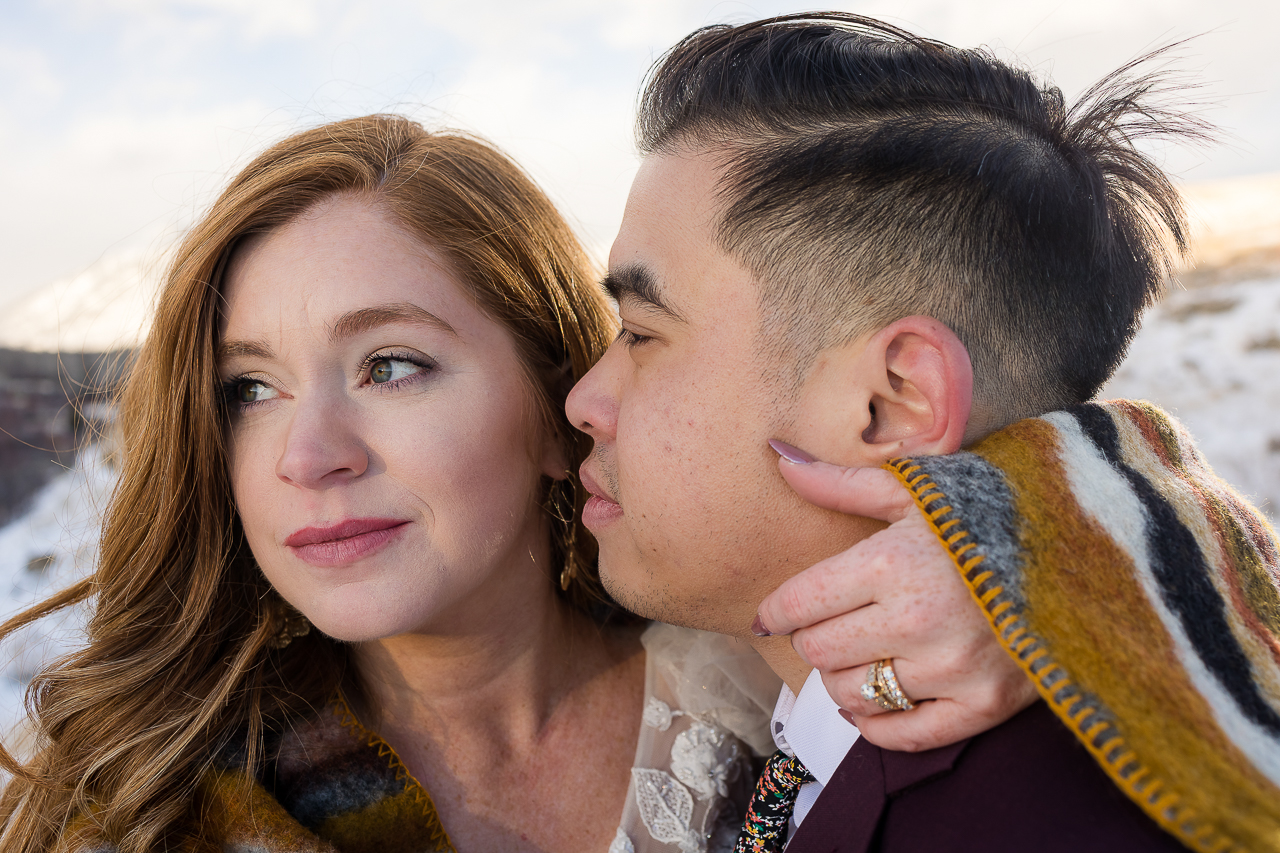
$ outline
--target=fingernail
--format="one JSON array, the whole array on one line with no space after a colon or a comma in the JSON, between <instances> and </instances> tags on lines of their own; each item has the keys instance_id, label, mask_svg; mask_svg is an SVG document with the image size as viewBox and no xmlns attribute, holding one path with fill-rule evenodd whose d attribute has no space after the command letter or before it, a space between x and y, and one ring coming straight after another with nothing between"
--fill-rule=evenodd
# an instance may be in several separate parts
<instances>
[{"instance_id":1,"label":"fingernail","mask_svg":"<svg viewBox=\"0 0 1280 853\"><path fill-rule=\"evenodd\" d=\"M764 625L760 616L759 613L757 613L752 624L751 629L752 633L758 637L768 637L773 635Z\"/></svg>"},{"instance_id":2,"label":"fingernail","mask_svg":"<svg viewBox=\"0 0 1280 853\"><path fill-rule=\"evenodd\" d=\"M776 439L771 439L767 442L777 453L789 462L796 464L808 464L817 461L806 452L786 443Z\"/></svg>"},{"instance_id":3,"label":"fingernail","mask_svg":"<svg viewBox=\"0 0 1280 853\"><path fill-rule=\"evenodd\" d=\"M840 707L838 710L839 715L851 725L856 726L853 716L850 712Z\"/></svg>"}]
</instances>

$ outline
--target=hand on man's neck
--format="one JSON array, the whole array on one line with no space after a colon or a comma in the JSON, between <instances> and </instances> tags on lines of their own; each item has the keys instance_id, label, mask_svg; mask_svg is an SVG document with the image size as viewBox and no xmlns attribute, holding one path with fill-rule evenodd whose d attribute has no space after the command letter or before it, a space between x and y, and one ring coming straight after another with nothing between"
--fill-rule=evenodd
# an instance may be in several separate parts
<instances>
[{"instance_id":1,"label":"hand on man's neck","mask_svg":"<svg viewBox=\"0 0 1280 853\"><path fill-rule=\"evenodd\" d=\"M798 695L813 668L801 658L792 646L789 636L770 636L751 639L751 644L771 668L794 694Z\"/></svg>"},{"instance_id":2,"label":"hand on man's neck","mask_svg":"<svg viewBox=\"0 0 1280 853\"><path fill-rule=\"evenodd\" d=\"M955 452L961 444L972 405L972 371L964 347L949 329L929 317L907 317L864 337L824 351L808 368L806 379L788 409L792 435L778 436L788 443L799 441L803 457L854 467L875 467L895 456ZM776 586L820 560L839 554L886 526L883 522L846 515L800 502L793 509L789 540L803 546L803 552L791 553L780 577L772 578ZM789 637L752 638L753 646L797 695L812 669L793 648Z\"/></svg>"}]
</instances>

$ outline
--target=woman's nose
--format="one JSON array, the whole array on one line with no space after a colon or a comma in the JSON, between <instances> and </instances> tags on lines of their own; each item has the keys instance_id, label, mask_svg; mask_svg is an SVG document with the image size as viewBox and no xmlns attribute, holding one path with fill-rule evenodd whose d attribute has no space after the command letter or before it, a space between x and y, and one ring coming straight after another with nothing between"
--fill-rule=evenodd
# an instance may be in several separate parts
<instances>
[{"instance_id":1,"label":"woman's nose","mask_svg":"<svg viewBox=\"0 0 1280 853\"><path fill-rule=\"evenodd\" d=\"M355 418L341 402L316 399L300 405L294 411L276 467L276 474L281 480L303 488L314 489L326 488L361 476L369 467L369 449L359 435Z\"/></svg>"}]
</instances>

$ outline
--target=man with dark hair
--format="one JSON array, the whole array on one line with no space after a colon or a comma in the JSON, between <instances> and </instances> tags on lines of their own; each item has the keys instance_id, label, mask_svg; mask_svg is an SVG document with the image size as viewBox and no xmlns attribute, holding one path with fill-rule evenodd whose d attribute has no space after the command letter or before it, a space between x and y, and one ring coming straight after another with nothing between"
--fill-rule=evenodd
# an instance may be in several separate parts
<instances>
[{"instance_id":1,"label":"man with dark hair","mask_svg":"<svg viewBox=\"0 0 1280 853\"><path fill-rule=\"evenodd\" d=\"M1037 421L1022 420L1086 403L1114 370L1171 268L1169 250L1186 246L1180 199L1162 172L1131 143L1138 136L1199 137L1202 125L1152 104L1161 79L1122 68L1068 110L1059 91L981 51L954 48L860 16L826 12L697 31L671 50L648 78L638 121L642 162L604 282L618 302L623 328L619 340L569 397L569 419L597 442L581 474L592 496L583 517L600 541L604 584L621 604L644 616L749 639L786 683L772 726L780 751L768 764L738 850L852 850L1156 850L1224 848L1276 834L1222 824L1210 806L1189 808L1188 768L1220 766L1163 727L1145 741L1123 702L1130 687L1090 675L1090 623L1062 640L1040 618L1046 593L1018 571L1049 562L1074 575L1072 545L1098 526L1088 519L1027 538L1057 512L1093 501L1088 482L1033 454L1079 432L1083 457L1105 456L1114 467L1092 475L1119 506L1137 493L1141 518L1165 524L1151 550L1122 526L1082 550L1084 566L1098 554L1131 554L1140 581L1150 550L1159 576L1162 542L1184 542L1173 556L1231 552L1262 580L1224 605L1212 583L1193 595L1224 624L1264 624L1258 643L1241 639L1245 664L1275 668L1264 648L1275 630L1264 566L1276 567L1274 540L1204 474L1191 484L1227 508L1192 525L1189 508L1161 495L1162 474L1141 455L1155 445L1172 469L1185 461L1161 416L1133 407L1088 407ZM922 536L940 539L1005 647L1045 698L1003 724L951 747L914 754L875 748L837 716L818 676L783 637L771 636L754 612L761 599L798 571L877 534L883 523L806 504L778 475L770 444L783 456L788 479L811 477L813 457L851 466L877 466L889 460L922 512L912 514ZM862 696L879 711L942 721L944 694L919 692L924 663L899 656L864 668ZM1134 680L1145 692L1198 677L1195 665L1160 663L1149 680L1139 660ZM1266 759L1237 787L1236 807L1264 801L1276 780ZM1048 503L1027 504L1021 469L1065 482ZM1228 694L1265 697L1251 719L1268 732L1275 693L1235 683ZM1176 640L1200 611L1188 604L1167 631ZM1106 616L1097 637L1129 618L1121 609ZM1159 749L1189 761L1171 768L1159 763Z\"/></svg>"},{"instance_id":2,"label":"man with dark hair","mask_svg":"<svg viewBox=\"0 0 1280 853\"><path fill-rule=\"evenodd\" d=\"M794 16L733 28L708 28L685 40L655 69L642 98L638 123L641 152L652 157L700 151L717 155L722 174L716 241L764 283L762 339L786 350L802 372L819 352L911 314L928 314L947 324L968 350L975 378L969 435L1091 398L1115 369L1138 325L1139 313L1155 299L1171 269L1159 228L1185 247L1180 199L1165 175L1128 142L1139 135L1200 136L1198 124L1140 101L1159 79L1124 80L1122 73L1102 82L1069 114L1060 91L979 51L960 51L854 15L819 22L808 16ZM849 282L875 298L851 298Z\"/></svg>"}]
</instances>

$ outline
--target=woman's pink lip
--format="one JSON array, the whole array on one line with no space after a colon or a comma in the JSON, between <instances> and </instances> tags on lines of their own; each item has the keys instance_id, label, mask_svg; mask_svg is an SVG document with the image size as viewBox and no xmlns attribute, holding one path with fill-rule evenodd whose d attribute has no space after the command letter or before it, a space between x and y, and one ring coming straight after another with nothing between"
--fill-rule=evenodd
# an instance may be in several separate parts
<instances>
[{"instance_id":1,"label":"woman's pink lip","mask_svg":"<svg viewBox=\"0 0 1280 853\"><path fill-rule=\"evenodd\" d=\"M284 544L292 549L295 555L307 563L319 567L331 567L345 565L372 555L400 536L408 522L400 519L354 519L326 527L303 528L286 539Z\"/></svg>"},{"instance_id":2,"label":"woman's pink lip","mask_svg":"<svg viewBox=\"0 0 1280 853\"><path fill-rule=\"evenodd\" d=\"M363 519L349 519L330 526L322 527L307 527L294 532L282 543L290 547L297 547L338 541L369 533L396 527L408 522L402 519L378 518L367 518Z\"/></svg>"}]
</instances>

